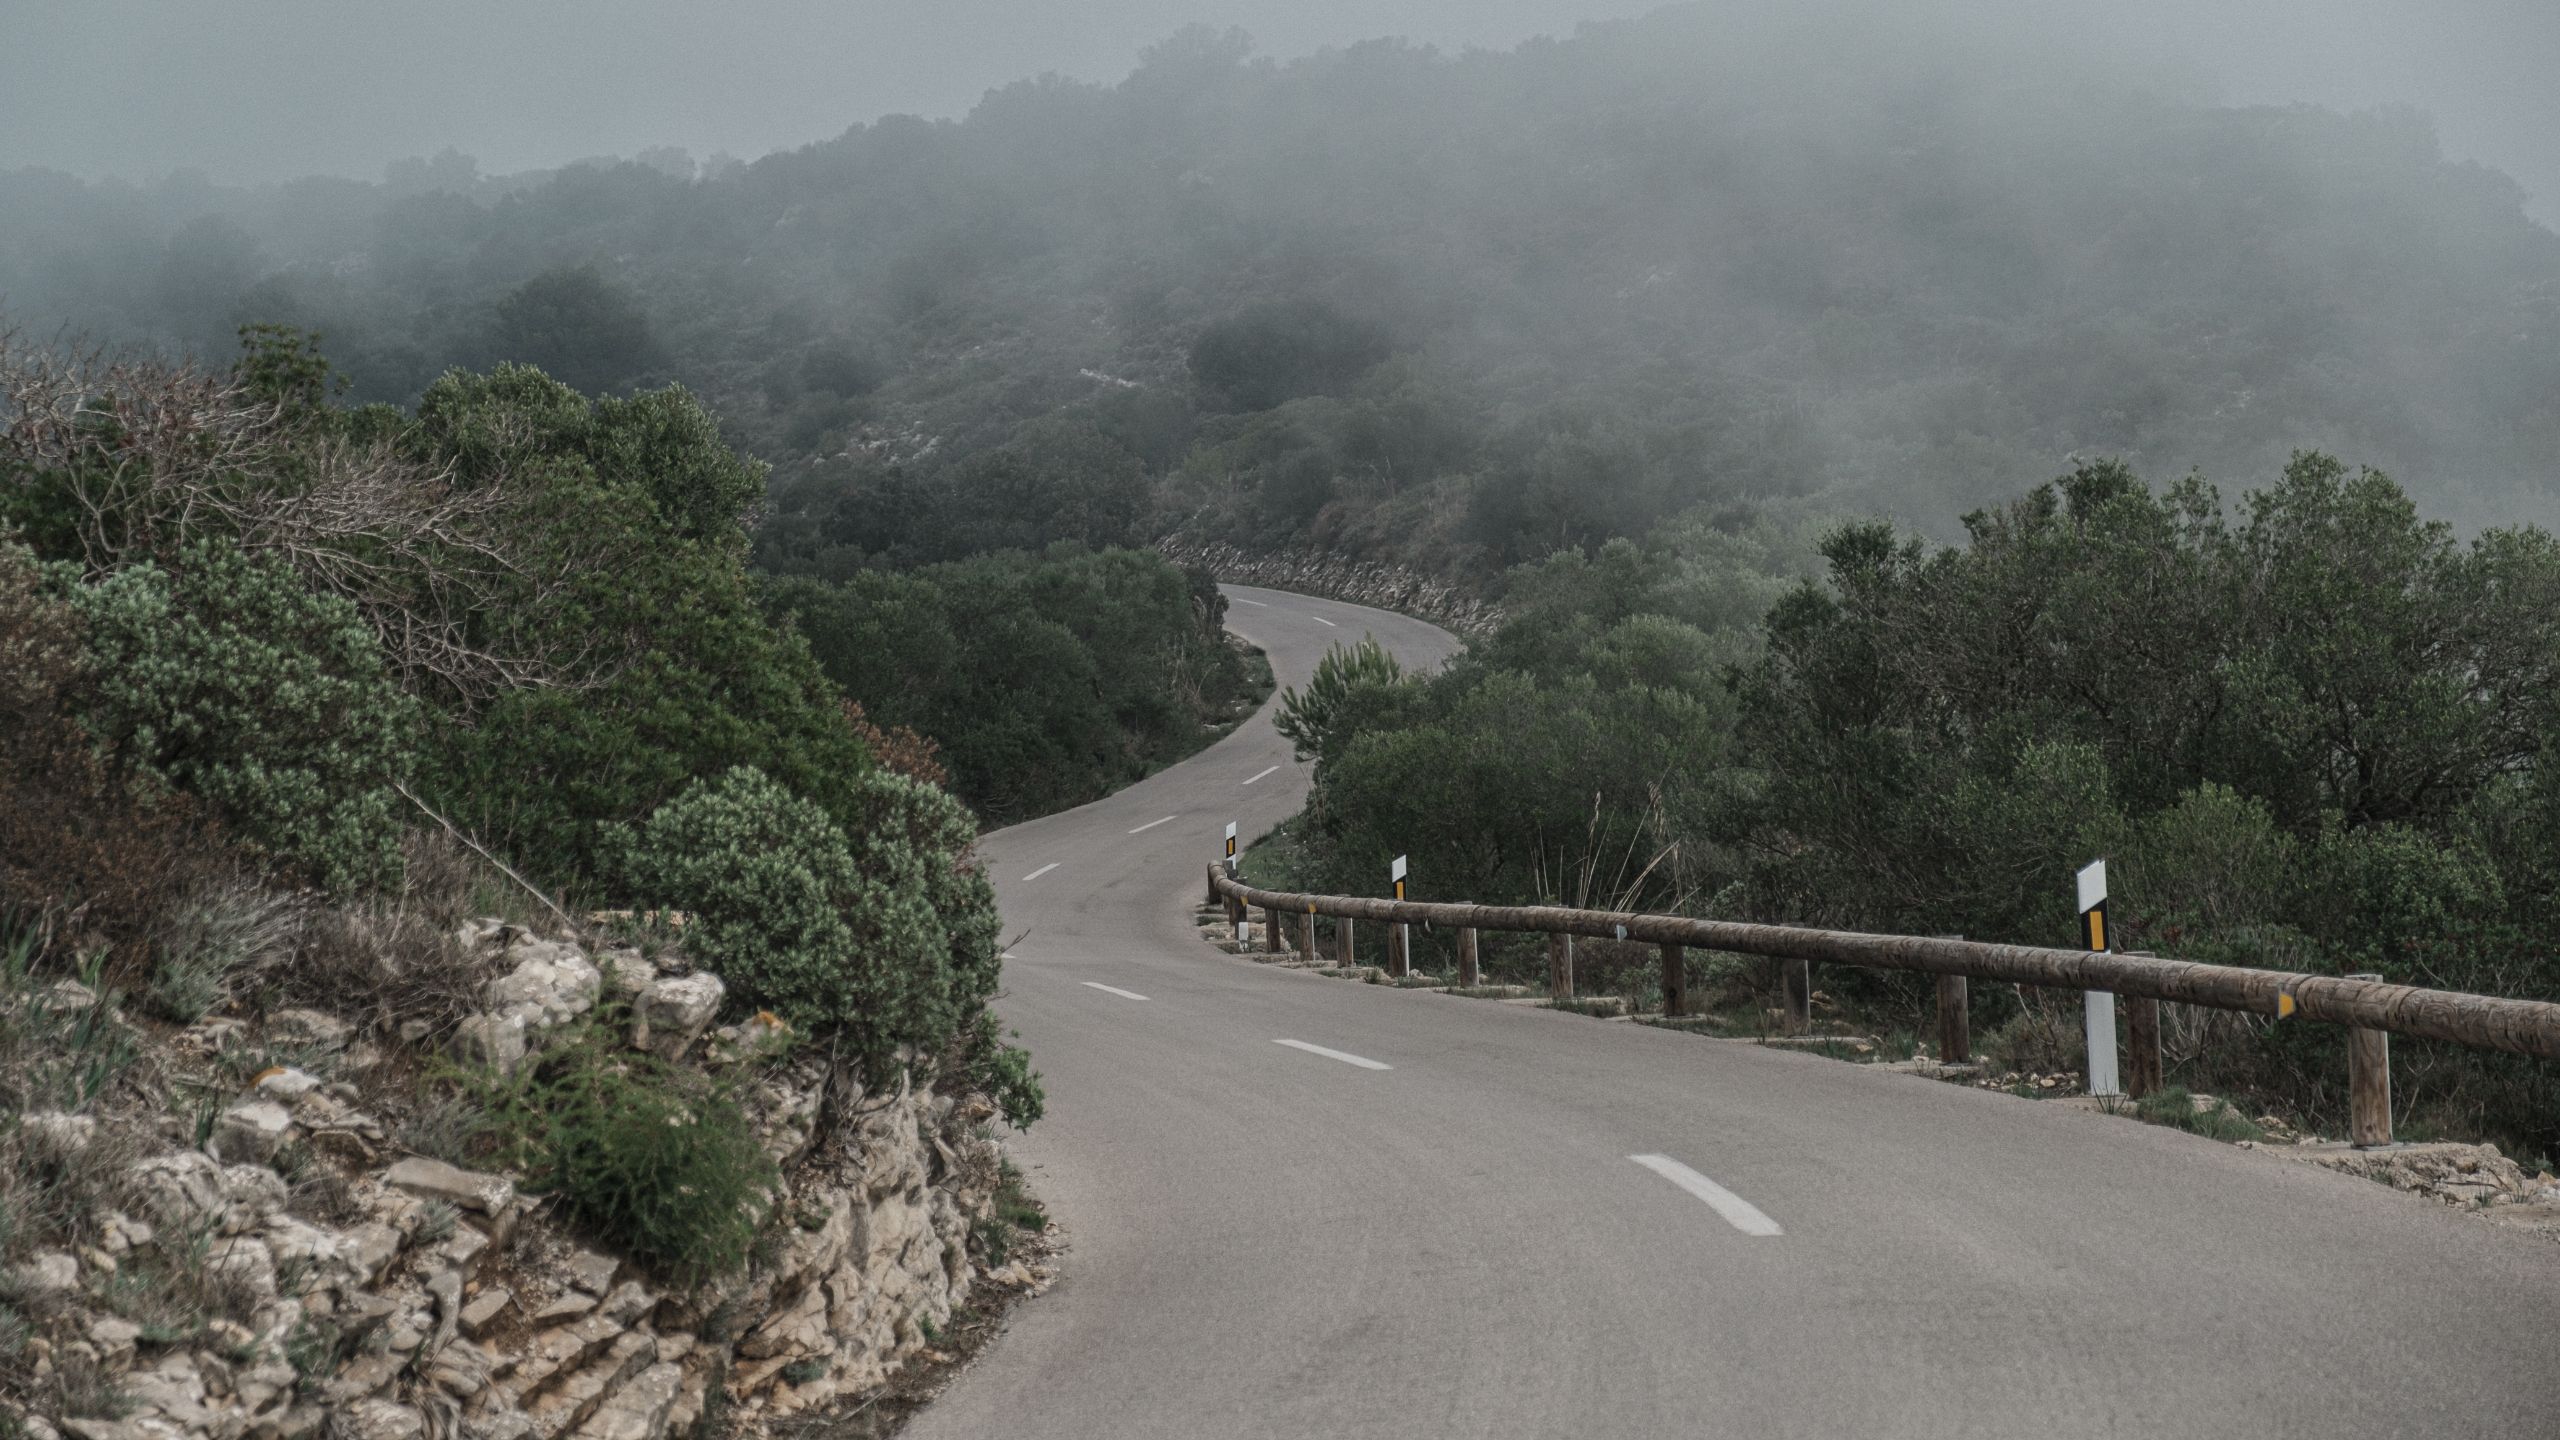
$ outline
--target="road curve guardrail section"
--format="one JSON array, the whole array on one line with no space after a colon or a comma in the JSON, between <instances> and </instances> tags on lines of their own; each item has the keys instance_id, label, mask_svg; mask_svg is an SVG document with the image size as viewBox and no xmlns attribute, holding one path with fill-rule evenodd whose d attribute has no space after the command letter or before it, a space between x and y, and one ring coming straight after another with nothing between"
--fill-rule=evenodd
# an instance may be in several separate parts
<instances>
[{"instance_id":1,"label":"road curve guardrail section","mask_svg":"<svg viewBox=\"0 0 2560 1440\"><path fill-rule=\"evenodd\" d=\"M2129 954L1699 919L1694 917L1539 906L1493 906L1270 891L1248 886L1214 862L1208 868L1208 890L1240 924L1247 906L1266 911L1266 945L1279 950L1283 915L1299 917L1300 945L1313 956L1315 916L1396 927L1420 925L1457 932L1461 984L1474 984L1475 935L1486 931L1636 941L1663 947L1665 1012L1682 1014L1686 988L1682 955L1688 947L1785 960L1789 1020L1801 1024L1810 987L1803 967L1818 963L1929 973L1940 977L1940 1017L1942 1059L1965 1059L1964 980L1973 979L2114 994L2144 1003L2131 1013L2133 1094L2158 1085L2156 1002L2162 1001L2341 1025L2358 1034L2350 1050L2355 1138L2358 1144L2388 1143L2388 1064L2382 1036L2392 1033L2560 1061L2560 1004L2387 983L2375 978L2293 973ZM1409 970L1398 928L1387 930L1391 974ZM1349 925L1336 926L1340 959L1351 960Z\"/></svg>"}]
</instances>

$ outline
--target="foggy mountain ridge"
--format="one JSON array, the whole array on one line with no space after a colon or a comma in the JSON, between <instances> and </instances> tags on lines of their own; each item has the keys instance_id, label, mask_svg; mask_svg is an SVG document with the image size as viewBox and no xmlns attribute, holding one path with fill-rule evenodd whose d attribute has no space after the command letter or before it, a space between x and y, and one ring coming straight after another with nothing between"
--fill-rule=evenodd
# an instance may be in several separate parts
<instances>
[{"instance_id":1,"label":"foggy mountain ridge","mask_svg":"<svg viewBox=\"0 0 2560 1440\"><path fill-rule=\"evenodd\" d=\"M493 178L456 152L394 166L384 181L90 183L39 170L0 176L0 293L18 325L221 355L236 324L269 319L320 330L359 398L406 400L443 368L527 358L592 389L680 380L711 398L741 441L778 462L777 519L874 556L921 543L842 513L894 484L934 492L1019 461L1048 486L1144 474L1159 523L1250 528L1453 566L1506 562L1697 507L1806 497L1939 529L2090 454L2124 455L2158 481L2195 467L2237 489L2309 446L2391 470L2435 511L2469 525L2548 517L2560 429L2560 239L2525 215L2523 189L2488 167L2447 161L2426 117L2405 108L2230 107L2026 45L2002 54L1921 27L1879 38L1683 11L1584 27L1574 39L1454 53L1383 40L1276 63L1231 31L1183 31L1115 86L1043 77L994 90L962 121L892 117L747 164L673 152Z\"/></svg>"}]
</instances>

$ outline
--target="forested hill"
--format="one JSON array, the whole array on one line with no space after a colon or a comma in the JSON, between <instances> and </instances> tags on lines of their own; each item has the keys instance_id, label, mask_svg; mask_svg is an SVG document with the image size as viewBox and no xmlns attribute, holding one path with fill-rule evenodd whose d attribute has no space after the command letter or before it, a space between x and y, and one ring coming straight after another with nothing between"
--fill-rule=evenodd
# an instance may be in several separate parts
<instances>
[{"instance_id":1,"label":"forested hill","mask_svg":"<svg viewBox=\"0 0 2560 1440\"><path fill-rule=\"evenodd\" d=\"M379 185L325 179L240 191L182 179L139 190L32 172L0 177L0 292L19 325L217 350L243 320L316 328L363 397L406 400L448 365L527 359L587 388L678 379L706 394L743 442L780 462L765 563L826 575L1062 536L1121 543L1184 526L1295 537L1477 573L1701 505L1730 514L1776 496L1894 514L1930 529L2052 476L2077 452L2248 482L2312 445L2388 468L2434 511L2472 524L2549 515L2560 442L2560 239L2527 220L2512 181L2444 159L2423 116L2189 104L2040 56L1941 66L1926 46L1868 43L1854 66L1818 31L1737 32L1681 9L1495 55L1372 44L1275 65L1236 38L1186 31L1116 87L1032 80L993 93L963 122L891 118L753 165L700 166L666 153L499 181L456 156L398 167Z\"/></svg>"}]
</instances>

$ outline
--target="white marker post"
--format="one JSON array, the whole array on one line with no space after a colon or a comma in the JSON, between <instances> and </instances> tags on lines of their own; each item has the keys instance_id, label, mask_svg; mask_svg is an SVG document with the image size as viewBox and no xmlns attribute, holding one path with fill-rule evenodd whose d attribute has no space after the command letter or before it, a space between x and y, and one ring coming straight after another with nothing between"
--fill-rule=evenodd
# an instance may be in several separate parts
<instances>
[{"instance_id":1,"label":"white marker post","mask_svg":"<svg viewBox=\"0 0 2560 1440\"><path fill-rule=\"evenodd\" d=\"M1391 862L1390 877L1394 900L1401 902L1406 899L1406 879L1408 872L1408 856L1398 856ZM1399 922L1398 929L1399 965L1401 973L1408 975L1413 971L1409 925Z\"/></svg>"},{"instance_id":2,"label":"white marker post","mask_svg":"<svg viewBox=\"0 0 2560 1440\"><path fill-rule=\"evenodd\" d=\"M2115 1096L2123 1094L2119 1081L2114 998L2112 992L2084 990L2085 1029L2087 1054L2085 1090L2091 1096ZM2094 954L2109 950L2106 926L2106 861L2102 858L2091 862L2077 873L2077 897L2086 948Z\"/></svg>"},{"instance_id":3,"label":"white marker post","mask_svg":"<svg viewBox=\"0 0 2560 1440\"><path fill-rule=\"evenodd\" d=\"M1238 872L1238 824L1231 821L1226 824L1224 834L1224 867L1232 880ZM1231 897L1229 901L1231 909L1231 934L1239 945L1246 943L1249 929L1244 905Z\"/></svg>"}]
</instances>

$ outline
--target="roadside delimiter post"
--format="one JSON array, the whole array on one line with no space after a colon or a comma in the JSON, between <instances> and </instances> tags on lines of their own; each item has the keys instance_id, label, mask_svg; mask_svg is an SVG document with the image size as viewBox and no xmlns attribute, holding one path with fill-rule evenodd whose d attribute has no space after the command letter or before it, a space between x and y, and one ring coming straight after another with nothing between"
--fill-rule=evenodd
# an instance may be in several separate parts
<instances>
[{"instance_id":1,"label":"roadside delimiter post","mask_svg":"<svg viewBox=\"0 0 2560 1440\"><path fill-rule=\"evenodd\" d=\"M2357 1148L2388 1146L2393 1142L2393 1132L2388 1032L2374 1029L2349 1028L2349 1044L2351 1121L2350 1138ZM2350 980L2381 981L2379 974L2356 974L2343 977Z\"/></svg>"},{"instance_id":2,"label":"roadside delimiter post","mask_svg":"<svg viewBox=\"0 0 2560 1440\"><path fill-rule=\"evenodd\" d=\"M1968 977L1960 974L1940 974L1937 978L1937 1016L1939 1060L1947 1064L1967 1063L1970 1058Z\"/></svg>"},{"instance_id":3,"label":"roadside delimiter post","mask_svg":"<svg viewBox=\"0 0 2560 1440\"><path fill-rule=\"evenodd\" d=\"M1399 921L1389 933L1389 975L1396 977L1408 976L1412 970L1410 925ZM1408 857L1399 855L1391 862L1390 873L1393 899L1400 903L1406 899L1407 889Z\"/></svg>"},{"instance_id":4,"label":"roadside delimiter post","mask_svg":"<svg viewBox=\"0 0 2560 1440\"><path fill-rule=\"evenodd\" d=\"M2105 991L2089 990L2084 991L2084 1023L2086 1043L2085 1092L2092 1096L2122 1095L2118 1074L2114 994ZM2076 876L2078 906L2082 920L2085 948L2094 954L2109 950L2106 909L2107 887L2105 860L2101 858L2082 868Z\"/></svg>"}]
</instances>

